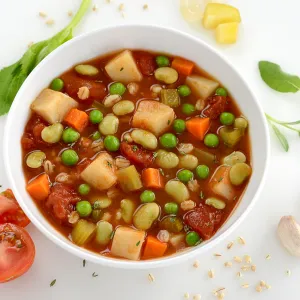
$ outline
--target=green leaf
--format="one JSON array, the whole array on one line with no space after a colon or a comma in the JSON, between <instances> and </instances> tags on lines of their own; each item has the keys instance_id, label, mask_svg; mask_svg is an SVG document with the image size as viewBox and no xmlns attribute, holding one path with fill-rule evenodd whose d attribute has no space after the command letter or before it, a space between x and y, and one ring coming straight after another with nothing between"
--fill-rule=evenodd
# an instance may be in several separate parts
<instances>
[{"instance_id":1,"label":"green leaf","mask_svg":"<svg viewBox=\"0 0 300 300\"><path fill-rule=\"evenodd\" d=\"M286 138L277 127L273 124L272 123L272 127L277 137L285 151L288 152L289 148L289 146L288 142Z\"/></svg>"},{"instance_id":2,"label":"green leaf","mask_svg":"<svg viewBox=\"0 0 300 300\"><path fill-rule=\"evenodd\" d=\"M82 0L80 8L68 26L51 38L47 40L39 42L31 46L25 53L19 61L10 66L0 70L0 116L8 112L11 105L15 97L21 86L27 77L38 64L50 53L58 47L73 37L73 30L81 20L91 3L91 0Z\"/></svg>"},{"instance_id":3,"label":"green leaf","mask_svg":"<svg viewBox=\"0 0 300 300\"><path fill-rule=\"evenodd\" d=\"M265 61L261 61L260 60L259 65L260 74L262 78L269 87L279 92L286 93L295 93L299 91L300 89L300 79L299 77L295 75L291 75L282 71L281 67L277 64L271 62Z\"/></svg>"},{"instance_id":4,"label":"green leaf","mask_svg":"<svg viewBox=\"0 0 300 300\"><path fill-rule=\"evenodd\" d=\"M50 287L53 287L55 285L56 281L56 279L55 279L50 283Z\"/></svg>"}]
</instances>

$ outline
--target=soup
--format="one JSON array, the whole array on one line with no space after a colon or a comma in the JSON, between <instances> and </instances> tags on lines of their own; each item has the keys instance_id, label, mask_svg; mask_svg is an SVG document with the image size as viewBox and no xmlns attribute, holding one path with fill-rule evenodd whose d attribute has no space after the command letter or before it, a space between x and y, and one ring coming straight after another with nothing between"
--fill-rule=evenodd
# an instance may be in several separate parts
<instances>
[{"instance_id":1,"label":"soup","mask_svg":"<svg viewBox=\"0 0 300 300\"><path fill-rule=\"evenodd\" d=\"M231 214L247 186L251 173L250 146L247 121L225 88L188 60L179 57L143 51L124 50L80 64L53 80L48 88L44 89L32 103L30 117L21 140L24 172L27 182L27 190L45 217L59 232L78 245L105 256L136 260L145 260L171 255L186 248L196 246L211 238Z\"/></svg>"}]
</instances>

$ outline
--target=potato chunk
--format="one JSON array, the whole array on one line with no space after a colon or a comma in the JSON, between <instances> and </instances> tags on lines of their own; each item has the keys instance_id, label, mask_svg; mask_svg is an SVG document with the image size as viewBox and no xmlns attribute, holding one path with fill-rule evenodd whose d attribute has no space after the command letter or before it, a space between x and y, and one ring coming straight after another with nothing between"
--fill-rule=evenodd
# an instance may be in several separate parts
<instances>
[{"instance_id":1,"label":"potato chunk","mask_svg":"<svg viewBox=\"0 0 300 300\"><path fill-rule=\"evenodd\" d=\"M231 184L229 176L230 167L228 166L222 165L216 170L211 179L209 184L213 192L218 195L223 197L228 200L233 200L236 195L235 187Z\"/></svg>"},{"instance_id":2,"label":"potato chunk","mask_svg":"<svg viewBox=\"0 0 300 300\"><path fill-rule=\"evenodd\" d=\"M115 173L115 167L113 158L108 153L102 152L97 157L80 175L82 179L95 188L99 190L104 190L108 189L114 185L117 181L117 177Z\"/></svg>"},{"instance_id":3,"label":"potato chunk","mask_svg":"<svg viewBox=\"0 0 300 300\"><path fill-rule=\"evenodd\" d=\"M66 95L60 92L49 89L44 89L38 96L31 105L31 109L49 123L52 124L59 122L62 122L64 118L67 114L72 108L76 108L78 105L77 101Z\"/></svg>"},{"instance_id":4,"label":"potato chunk","mask_svg":"<svg viewBox=\"0 0 300 300\"><path fill-rule=\"evenodd\" d=\"M225 44L232 44L236 42L238 33L238 23L236 22L229 22L231 23L220 24L216 29L216 39L218 43Z\"/></svg>"},{"instance_id":5,"label":"potato chunk","mask_svg":"<svg viewBox=\"0 0 300 300\"><path fill-rule=\"evenodd\" d=\"M136 230L128 227L121 226L117 228L113 240L111 249L111 253L116 256L129 259L130 260L139 260L141 253L142 246L144 242L145 238L145 231Z\"/></svg>"},{"instance_id":6,"label":"potato chunk","mask_svg":"<svg viewBox=\"0 0 300 300\"><path fill-rule=\"evenodd\" d=\"M105 70L112 80L121 82L126 83L137 81L141 81L142 79L142 75L138 68L131 51L127 50L126 50L121 53L108 62L105 67Z\"/></svg>"},{"instance_id":7,"label":"potato chunk","mask_svg":"<svg viewBox=\"0 0 300 300\"><path fill-rule=\"evenodd\" d=\"M190 87L194 94L202 99L205 99L209 97L216 89L219 85L219 83L201 76L197 75L191 75L186 78L186 84Z\"/></svg>"},{"instance_id":8,"label":"potato chunk","mask_svg":"<svg viewBox=\"0 0 300 300\"><path fill-rule=\"evenodd\" d=\"M232 22L241 22L241 19L240 14L238 9L232 6L226 4L214 3L209 3L206 7L204 14L203 20L203 24L204 28L209 29L214 29L220 24Z\"/></svg>"},{"instance_id":9,"label":"potato chunk","mask_svg":"<svg viewBox=\"0 0 300 300\"><path fill-rule=\"evenodd\" d=\"M145 100L146 101L141 101L133 117L132 124L133 127L141 128L147 130L151 132L155 135L158 136L167 131L171 127L174 120L175 116L174 110L170 107L164 104L157 101Z\"/></svg>"}]
</instances>

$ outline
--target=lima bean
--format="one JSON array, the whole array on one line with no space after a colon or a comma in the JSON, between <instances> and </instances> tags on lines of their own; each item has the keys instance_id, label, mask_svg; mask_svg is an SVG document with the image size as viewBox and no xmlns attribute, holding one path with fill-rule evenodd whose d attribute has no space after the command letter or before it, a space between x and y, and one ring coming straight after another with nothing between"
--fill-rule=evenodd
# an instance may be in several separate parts
<instances>
[{"instance_id":1,"label":"lima bean","mask_svg":"<svg viewBox=\"0 0 300 300\"><path fill-rule=\"evenodd\" d=\"M97 224L96 230L96 234L95 239L96 243L100 244L101 245L107 245L110 241L113 230L113 225L106 221L99 221Z\"/></svg>"},{"instance_id":2,"label":"lima bean","mask_svg":"<svg viewBox=\"0 0 300 300\"><path fill-rule=\"evenodd\" d=\"M212 197L206 199L205 204L210 205L208 206L212 206L217 209L224 209L226 206L225 202L216 198Z\"/></svg>"},{"instance_id":3,"label":"lima bean","mask_svg":"<svg viewBox=\"0 0 300 300\"><path fill-rule=\"evenodd\" d=\"M165 186L165 190L167 194L174 198L175 201L180 204L182 202L189 199L190 196L187 188L182 182L175 180L169 180Z\"/></svg>"},{"instance_id":4,"label":"lima bean","mask_svg":"<svg viewBox=\"0 0 300 300\"><path fill-rule=\"evenodd\" d=\"M176 82L178 78L178 74L176 70L172 68L168 67L161 67L157 69L156 70L154 74L154 75L156 79L163 82L167 84L171 84Z\"/></svg>"},{"instance_id":5,"label":"lima bean","mask_svg":"<svg viewBox=\"0 0 300 300\"><path fill-rule=\"evenodd\" d=\"M27 166L31 168L38 168L42 166L44 159L45 161L46 155L44 152L38 150L38 151L31 152L27 157L26 162Z\"/></svg>"},{"instance_id":6,"label":"lima bean","mask_svg":"<svg viewBox=\"0 0 300 300\"><path fill-rule=\"evenodd\" d=\"M120 203L121 210L121 214L122 218L123 219L125 223L129 224L132 222L132 218L135 210L135 205L133 201L128 199L123 199Z\"/></svg>"},{"instance_id":7,"label":"lima bean","mask_svg":"<svg viewBox=\"0 0 300 300\"><path fill-rule=\"evenodd\" d=\"M187 169L192 170L196 168L198 164L198 158L195 156L190 154L186 154L179 157L179 168L183 168Z\"/></svg>"},{"instance_id":8,"label":"lima bean","mask_svg":"<svg viewBox=\"0 0 300 300\"><path fill-rule=\"evenodd\" d=\"M75 71L80 74L82 75L91 76L97 75L99 72L99 70L95 67L91 65L87 65L81 64L82 65L78 65L75 67Z\"/></svg>"},{"instance_id":9,"label":"lima bean","mask_svg":"<svg viewBox=\"0 0 300 300\"><path fill-rule=\"evenodd\" d=\"M231 167L231 168L229 172L229 178L232 184L235 185L240 185L250 176L251 172L251 167L245 163L238 163Z\"/></svg>"},{"instance_id":10,"label":"lima bean","mask_svg":"<svg viewBox=\"0 0 300 300\"><path fill-rule=\"evenodd\" d=\"M132 101L126 100L122 100L115 104L112 109L115 115L120 116L121 116L132 113L134 111L135 107L134 103Z\"/></svg>"},{"instance_id":11,"label":"lima bean","mask_svg":"<svg viewBox=\"0 0 300 300\"><path fill-rule=\"evenodd\" d=\"M131 136L134 142L141 145L146 149L153 150L157 148L157 139L155 135L150 132L147 131L142 129L135 129L131 132Z\"/></svg>"},{"instance_id":12,"label":"lima bean","mask_svg":"<svg viewBox=\"0 0 300 300\"><path fill-rule=\"evenodd\" d=\"M227 165L232 166L236 164L237 163L242 163L246 162L246 157L242 152L238 151L234 151L229 155L223 158L223 163Z\"/></svg>"},{"instance_id":13,"label":"lima bean","mask_svg":"<svg viewBox=\"0 0 300 300\"><path fill-rule=\"evenodd\" d=\"M41 133L41 136L44 142L51 143L51 144L59 142L63 133L64 127L63 129L63 125L59 123L56 123L54 124L44 128Z\"/></svg>"},{"instance_id":14,"label":"lima bean","mask_svg":"<svg viewBox=\"0 0 300 300\"><path fill-rule=\"evenodd\" d=\"M179 161L179 160L178 156L175 153L162 150L161 149L157 151L157 155L155 161L158 166L162 168L169 169L174 168L178 165Z\"/></svg>"},{"instance_id":15,"label":"lima bean","mask_svg":"<svg viewBox=\"0 0 300 300\"><path fill-rule=\"evenodd\" d=\"M99 131L104 135L114 135L118 130L119 123L119 119L116 116L112 115L106 115L103 119L101 123L99 125Z\"/></svg>"},{"instance_id":16,"label":"lima bean","mask_svg":"<svg viewBox=\"0 0 300 300\"><path fill-rule=\"evenodd\" d=\"M159 206L155 203L146 203L138 208L133 218L133 223L136 228L142 230L146 230L150 229L153 224L157 219L159 215L160 211Z\"/></svg>"}]
</instances>

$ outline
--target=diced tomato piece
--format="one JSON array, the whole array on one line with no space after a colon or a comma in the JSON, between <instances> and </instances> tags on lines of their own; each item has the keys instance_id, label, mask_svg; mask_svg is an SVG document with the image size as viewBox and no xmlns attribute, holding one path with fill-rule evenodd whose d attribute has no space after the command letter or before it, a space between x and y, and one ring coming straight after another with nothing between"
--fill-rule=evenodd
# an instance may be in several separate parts
<instances>
[{"instance_id":1,"label":"diced tomato piece","mask_svg":"<svg viewBox=\"0 0 300 300\"><path fill-rule=\"evenodd\" d=\"M79 88L84 87L84 86L88 88L90 92L90 96L89 98L93 100L103 100L106 95L107 95L107 91L106 87L103 83L92 80L84 79L80 77L73 74L65 74L61 77L64 82L64 87L67 94L73 98L79 100L77 95Z\"/></svg>"},{"instance_id":2,"label":"diced tomato piece","mask_svg":"<svg viewBox=\"0 0 300 300\"><path fill-rule=\"evenodd\" d=\"M203 110L203 114L211 119L217 119L221 113L225 111L226 101L227 101L227 97L215 95L216 96L209 97L208 100L208 104L209 104L208 108L207 108Z\"/></svg>"},{"instance_id":3,"label":"diced tomato piece","mask_svg":"<svg viewBox=\"0 0 300 300\"><path fill-rule=\"evenodd\" d=\"M69 186L65 184L55 184L51 189L50 195L49 196L46 201L45 207L52 213L53 217L62 222L67 222L68 218L68 215L74 210L74 206L80 199L77 195L75 191Z\"/></svg>"},{"instance_id":4,"label":"diced tomato piece","mask_svg":"<svg viewBox=\"0 0 300 300\"><path fill-rule=\"evenodd\" d=\"M0 283L6 282L10 280L14 279L20 276L26 272L30 268L33 263L35 255L35 247L33 242L30 236L25 229L16 225L10 223L0 224Z\"/></svg>"},{"instance_id":5,"label":"diced tomato piece","mask_svg":"<svg viewBox=\"0 0 300 300\"><path fill-rule=\"evenodd\" d=\"M155 58L151 54L147 53L143 53L139 55L137 59L138 66L139 66L142 73L144 75L150 76L151 75L154 73L156 67Z\"/></svg>"},{"instance_id":6,"label":"diced tomato piece","mask_svg":"<svg viewBox=\"0 0 300 300\"><path fill-rule=\"evenodd\" d=\"M129 144L126 142L122 142L121 145L120 150L121 148L121 153L130 160L133 164L137 164L143 167L148 167L153 163L154 157L153 152L143 149L142 149L138 146L133 144Z\"/></svg>"},{"instance_id":7,"label":"diced tomato piece","mask_svg":"<svg viewBox=\"0 0 300 300\"><path fill-rule=\"evenodd\" d=\"M212 237L221 221L223 213L222 210L219 210L207 205L200 203L198 207L192 210L185 214L184 219L187 225L191 227L194 231L198 232L201 237L206 240Z\"/></svg>"},{"instance_id":8,"label":"diced tomato piece","mask_svg":"<svg viewBox=\"0 0 300 300\"><path fill-rule=\"evenodd\" d=\"M30 221L21 208L17 202L12 191L9 189L4 192L0 194L0 224L9 223L10 223L23 227L27 226L30 222Z\"/></svg>"}]
</instances>

